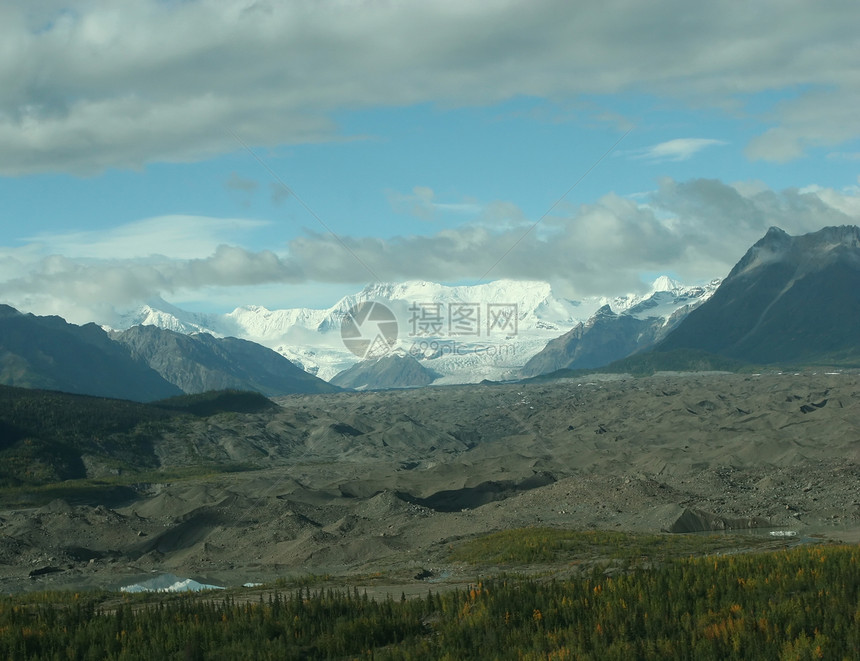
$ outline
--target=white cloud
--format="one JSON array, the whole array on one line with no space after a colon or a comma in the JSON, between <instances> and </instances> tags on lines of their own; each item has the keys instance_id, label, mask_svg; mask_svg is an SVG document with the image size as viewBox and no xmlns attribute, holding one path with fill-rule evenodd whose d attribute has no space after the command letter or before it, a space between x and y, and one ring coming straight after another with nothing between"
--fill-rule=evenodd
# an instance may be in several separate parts
<instances>
[{"instance_id":1,"label":"white cloud","mask_svg":"<svg viewBox=\"0 0 860 661\"><path fill-rule=\"evenodd\" d=\"M142 238L141 227L154 227L167 220L153 219L121 228L88 250L89 236L69 235L54 237L52 246L68 249L68 255L45 256L36 245L0 253L0 287L7 302L29 310L57 312L78 320L87 313L104 315L98 319L109 323L109 311L138 303L158 295L194 297L194 292L241 291L243 297L254 286L276 283L305 286L309 283L365 283L374 276L387 281L422 279L449 282L503 278L548 280L569 296L624 294L641 287L640 273L672 272L687 283L724 276L746 251L772 224L798 235L829 225L860 224L860 191L817 188L772 191L755 182L734 185L700 179L681 182L665 178L646 198L635 200L608 194L593 204L579 206L545 218L538 231L526 232L532 222L505 203L492 204L506 214L507 222L492 223L481 221L423 236L402 236L389 239L309 233L291 241L280 255L269 251L255 252L236 245L219 245L207 253L192 253L190 243L174 256L138 257L148 250L122 250L123 237ZM209 241L226 234L224 219L194 219L185 228L213 226ZM180 247L187 236L180 231L176 239ZM236 305L256 302L236 299Z\"/></svg>"},{"instance_id":2,"label":"white cloud","mask_svg":"<svg viewBox=\"0 0 860 661\"><path fill-rule=\"evenodd\" d=\"M5 301L28 311L53 311L71 320L86 321L94 320L110 324L113 311L144 302L156 296L199 290L209 287L227 288L278 282L301 282L306 279L294 264L280 258L270 251L252 252L236 246L220 245L209 257L189 259L150 258L146 260L128 259L78 260L56 255L43 258L25 274L2 283ZM94 311L107 316L86 318Z\"/></svg>"},{"instance_id":3,"label":"white cloud","mask_svg":"<svg viewBox=\"0 0 860 661\"><path fill-rule=\"evenodd\" d=\"M649 160L654 162L675 161L684 161L689 159L699 152L708 147L726 145L725 141L715 139L695 138L679 138L653 145L641 150L629 152L633 158Z\"/></svg>"},{"instance_id":4,"label":"white cloud","mask_svg":"<svg viewBox=\"0 0 860 661\"><path fill-rule=\"evenodd\" d=\"M746 150L747 156L752 159L785 162L798 158L811 148L836 146L860 136L860 115L855 111L860 103L860 66L856 66L853 71L842 70L846 84L833 88L812 90L791 101L780 104L773 118L780 124L770 129L750 142ZM840 61L842 44L835 44L833 53L834 63L838 70L845 64ZM860 30L860 24L855 20L853 30Z\"/></svg>"},{"instance_id":5,"label":"white cloud","mask_svg":"<svg viewBox=\"0 0 860 661\"><path fill-rule=\"evenodd\" d=\"M310 3L239 0L198 0L194 2L79 0L73 3L4 1L0 13L0 175L58 171L86 174L112 167L135 168L153 161L192 161L237 149L230 130L254 146L342 139L330 116L337 110L434 102L446 105L488 104L522 95L559 98L632 92L717 108L742 108L744 96L777 90L800 89L800 96L777 107L770 119L774 128L749 144L750 157L784 161L819 145L837 145L860 134L857 43L858 15L852 3L766 0L743 6L724 0L708 2L605 0L598 9L565 0L490 0L479 2L406 0L396 3L349 0Z\"/></svg>"},{"instance_id":6,"label":"white cloud","mask_svg":"<svg viewBox=\"0 0 860 661\"><path fill-rule=\"evenodd\" d=\"M57 233L44 233L22 238L38 245L43 253L60 254L70 258L117 259L130 259L162 256L177 259L188 259L212 254L218 246L226 242L237 242L249 232L270 225L269 221L247 219L221 218L181 215L170 215L145 219L106 229Z\"/></svg>"}]
</instances>

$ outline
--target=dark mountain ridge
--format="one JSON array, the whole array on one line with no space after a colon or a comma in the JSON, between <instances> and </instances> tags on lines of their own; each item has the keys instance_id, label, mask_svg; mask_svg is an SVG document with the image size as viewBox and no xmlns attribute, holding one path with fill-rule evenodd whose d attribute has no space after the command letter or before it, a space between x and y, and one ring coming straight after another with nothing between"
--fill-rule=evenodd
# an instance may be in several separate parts
<instances>
[{"instance_id":1,"label":"dark mountain ridge","mask_svg":"<svg viewBox=\"0 0 860 661\"><path fill-rule=\"evenodd\" d=\"M580 323L563 335L550 341L544 349L527 361L519 373L524 377L532 377L561 370L596 369L650 348L671 331L698 302L677 309L668 319L656 316L641 318L629 313L615 314L607 304L601 308L584 323Z\"/></svg>"},{"instance_id":2,"label":"dark mountain ridge","mask_svg":"<svg viewBox=\"0 0 860 661\"><path fill-rule=\"evenodd\" d=\"M528 360L521 370L521 374L526 377L552 372L559 369L586 369L600 367L634 352L643 347L652 344L663 323L662 319L649 319L641 320L632 316L615 314L608 305L604 305L586 323L580 323L563 335L549 342L543 350Z\"/></svg>"},{"instance_id":3,"label":"dark mountain ridge","mask_svg":"<svg viewBox=\"0 0 860 661\"><path fill-rule=\"evenodd\" d=\"M165 379L189 394L225 389L252 390L271 396L305 393L336 392L338 388L304 371L276 352L253 342L230 337L216 338L206 332L188 335L152 326L136 326L124 331L112 333L112 338L125 347L135 359L145 362Z\"/></svg>"},{"instance_id":4,"label":"dark mountain ridge","mask_svg":"<svg viewBox=\"0 0 860 661\"><path fill-rule=\"evenodd\" d=\"M109 333L92 323L81 326L69 323L57 316L40 316L22 313L7 305L0 305L0 384L146 402L186 394L229 389L259 392L268 396L308 393L335 392L338 388L304 371L276 352L253 342L232 338L216 338L208 334L185 335L151 326L137 326L122 332Z\"/></svg>"},{"instance_id":5,"label":"dark mountain ridge","mask_svg":"<svg viewBox=\"0 0 860 661\"><path fill-rule=\"evenodd\" d=\"M143 361L133 358L123 346L112 341L100 327L92 323L81 326L71 324L56 316L38 316L22 313L8 305L0 305L0 383L15 386L56 390L73 393L143 401L159 399L181 394L180 388L170 383Z\"/></svg>"},{"instance_id":6,"label":"dark mountain ridge","mask_svg":"<svg viewBox=\"0 0 860 661\"><path fill-rule=\"evenodd\" d=\"M758 364L857 361L860 357L860 228L854 226L824 227L816 232L794 237L775 227L770 228L765 236L750 248L709 300L691 313L656 347L656 351L694 349Z\"/></svg>"}]
</instances>

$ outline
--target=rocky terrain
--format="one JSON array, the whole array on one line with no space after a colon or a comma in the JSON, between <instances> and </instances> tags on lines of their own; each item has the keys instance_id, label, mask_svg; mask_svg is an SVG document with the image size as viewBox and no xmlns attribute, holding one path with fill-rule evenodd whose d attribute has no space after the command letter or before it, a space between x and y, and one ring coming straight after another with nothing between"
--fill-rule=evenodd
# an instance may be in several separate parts
<instances>
[{"instance_id":1,"label":"rocky terrain","mask_svg":"<svg viewBox=\"0 0 860 661\"><path fill-rule=\"evenodd\" d=\"M474 571L450 562L450 549L461 540L491 531L532 525L651 532L773 526L807 535L857 541L860 523L860 373L775 373L765 374L660 374L645 378L603 376L544 383L464 386L401 391L299 395L277 398L277 409L252 414L220 413L168 428L153 444L165 477L129 478L123 488L92 492L54 486L32 492L5 490L0 520L0 584L5 591L94 586L115 588L161 572L227 586L312 574L342 577L383 573L388 579L424 586L428 581L472 579ZM122 471L92 473L91 486L100 479L122 481Z\"/></svg>"}]
</instances>

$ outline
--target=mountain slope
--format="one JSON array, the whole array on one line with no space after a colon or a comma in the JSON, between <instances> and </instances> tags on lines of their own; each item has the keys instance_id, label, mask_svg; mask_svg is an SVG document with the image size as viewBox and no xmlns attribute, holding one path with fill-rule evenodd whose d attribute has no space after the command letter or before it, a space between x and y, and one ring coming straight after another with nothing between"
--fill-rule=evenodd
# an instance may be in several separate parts
<instances>
[{"instance_id":1,"label":"mountain slope","mask_svg":"<svg viewBox=\"0 0 860 661\"><path fill-rule=\"evenodd\" d=\"M416 387L429 385L441 375L424 366L412 356L394 355L389 355L378 359L362 361L343 371L331 379L330 383L340 387L365 390L376 390L398 388Z\"/></svg>"},{"instance_id":2,"label":"mountain slope","mask_svg":"<svg viewBox=\"0 0 860 661\"><path fill-rule=\"evenodd\" d=\"M853 225L827 228L794 238L775 226L744 255L709 301L690 314L656 349L662 351L684 348L696 349L754 363L854 361L860 360L860 228Z\"/></svg>"},{"instance_id":3,"label":"mountain slope","mask_svg":"<svg viewBox=\"0 0 860 661\"><path fill-rule=\"evenodd\" d=\"M89 469L100 467L108 470L117 468L150 469L158 466L158 459L153 450L153 442L179 414L148 404L130 401L0 385L0 486L6 487L24 484L33 484L86 477Z\"/></svg>"},{"instance_id":4,"label":"mountain slope","mask_svg":"<svg viewBox=\"0 0 860 661\"><path fill-rule=\"evenodd\" d=\"M548 342L544 349L530 358L519 373L524 377L531 377L566 369L588 369L601 367L648 348L661 339L683 319L690 311L708 299L716 289L718 281L713 281L706 286L698 287L685 287L667 277L661 277L654 282L651 293L619 314L615 313L609 305L605 305L584 323L580 323L565 334Z\"/></svg>"},{"instance_id":5,"label":"mountain slope","mask_svg":"<svg viewBox=\"0 0 860 661\"><path fill-rule=\"evenodd\" d=\"M149 401L181 394L181 390L163 378L144 362L133 358L123 346L111 341L106 332L94 324L79 326L68 323L59 317L51 316L43 317L21 313L7 305L0 305L0 383L13 386L58 390L73 393L143 401Z\"/></svg>"},{"instance_id":6,"label":"mountain slope","mask_svg":"<svg viewBox=\"0 0 860 661\"><path fill-rule=\"evenodd\" d=\"M562 369L583 369L600 367L618 359L623 358L653 343L664 326L664 319L658 318L638 319L630 315L616 315L608 305L601 308L586 324L581 323L564 335L548 343L544 350L532 357L521 370L522 376L529 377Z\"/></svg>"},{"instance_id":7,"label":"mountain slope","mask_svg":"<svg viewBox=\"0 0 860 661\"><path fill-rule=\"evenodd\" d=\"M217 338L205 333L188 335L151 326L135 326L125 331L113 334L113 339L128 349L133 357L145 362L165 379L188 394L223 389L252 390L271 396L299 393L334 392L338 389L297 367L281 355L256 343L235 338Z\"/></svg>"}]
</instances>

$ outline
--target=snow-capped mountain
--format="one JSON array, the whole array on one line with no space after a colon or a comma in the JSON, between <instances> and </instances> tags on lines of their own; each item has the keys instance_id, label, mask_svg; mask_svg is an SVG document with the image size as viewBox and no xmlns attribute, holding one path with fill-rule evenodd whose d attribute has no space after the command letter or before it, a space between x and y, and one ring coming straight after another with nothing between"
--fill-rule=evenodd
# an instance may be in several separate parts
<instances>
[{"instance_id":1,"label":"snow-capped mountain","mask_svg":"<svg viewBox=\"0 0 860 661\"><path fill-rule=\"evenodd\" d=\"M190 312L181 309L158 297L149 303L120 316L120 321L111 329L118 330L125 330L133 326L154 326L164 329L186 334L201 332L211 332L212 326L219 325L219 315L209 315Z\"/></svg>"},{"instance_id":2,"label":"snow-capped mountain","mask_svg":"<svg viewBox=\"0 0 860 661\"><path fill-rule=\"evenodd\" d=\"M698 286L686 286L665 276L661 276L655 280L649 294L636 301L631 301L631 305L627 307L610 305L614 313L624 313L642 320L649 318L656 317L668 320L676 311L686 306L696 306L708 300L721 283L719 279L713 280L706 285Z\"/></svg>"},{"instance_id":3,"label":"snow-capped mountain","mask_svg":"<svg viewBox=\"0 0 860 661\"><path fill-rule=\"evenodd\" d=\"M341 326L352 310L363 304L380 303L396 322L396 330L387 339L391 348L414 357L443 376L435 383L464 383L511 377L549 342L589 319L606 304L616 313L626 312L639 318L667 318L677 309L706 300L719 284L716 280L704 286L688 287L664 276L655 280L649 292L616 297L588 297L577 301L555 296L548 282L501 280L473 286L450 286L424 281L373 284L325 309L304 308L273 310L254 305L240 307L227 314L204 314L187 312L158 299L122 317L122 327L152 325L184 333L208 332L216 336L236 336L272 348L314 375L327 380L365 358L347 349L341 335ZM360 332L376 330L372 311Z\"/></svg>"},{"instance_id":4,"label":"snow-capped mountain","mask_svg":"<svg viewBox=\"0 0 860 661\"><path fill-rule=\"evenodd\" d=\"M640 300L629 299L627 309L613 310L610 304L602 307L586 321L575 326L565 334L548 342L544 348L529 359L520 372L521 376L530 377L565 369L586 369L600 367L652 346L664 337L690 312L709 299L720 283L714 280L705 287L686 287L664 275L654 282L650 294Z\"/></svg>"}]
</instances>

